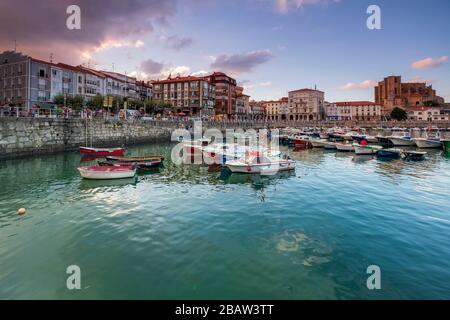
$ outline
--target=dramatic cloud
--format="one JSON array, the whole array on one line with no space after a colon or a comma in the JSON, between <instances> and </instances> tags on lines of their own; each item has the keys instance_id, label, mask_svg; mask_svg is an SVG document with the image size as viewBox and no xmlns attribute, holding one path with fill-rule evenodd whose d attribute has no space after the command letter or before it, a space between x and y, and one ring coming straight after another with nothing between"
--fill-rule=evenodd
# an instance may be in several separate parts
<instances>
[{"instance_id":1,"label":"dramatic cloud","mask_svg":"<svg viewBox=\"0 0 450 320\"><path fill-rule=\"evenodd\" d=\"M341 1L339 0L275 0L275 4L278 11L282 13L287 13L289 10L294 9L298 9L303 7L307 5L327 5L331 3L336 3Z\"/></svg>"},{"instance_id":2,"label":"dramatic cloud","mask_svg":"<svg viewBox=\"0 0 450 320\"><path fill-rule=\"evenodd\" d=\"M339 87L342 89L345 90L360 90L364 89L373 88L375 85L376 87L376 82L371 80L366 80L359 83L355 83L351 82L345 84Z\"/></svg>"},{"instance_id":3,"label":"dramatic cloud","mask_svg":"<svg viewBox=\"0 0 450 320\"><path fill-rule=\"evenodd\" d=\"M184 48L191 46L193 42L193 38L181 38L175 35L167 37L161 35L161 39L165 44L166 48L169 48L178 51Z\"/></svg>"},{"instance_id":4,"label":"dramatic cloud","mask_svg":"<svg viewBox=\"0 0 450 320\"><path fill-rule=\"evenodd\" d=\"M77 0L76 4L81 8L81 30L69 30L66 26L67 15L66 10L69 5L73 4L73 0L43 0L39 1L16 0L14 1L0 1L0 49L5 50L13 48L15 39L18 43L18 50L37 57L47 59L52 51L56 60L72 63L79 62L82 52L88 55L99 50L117 47L117 45L138 47L143 45L142 36L153 31L155 24L166 24L171 17L176 13L177 0L130 0L126 1L118 0Z\"/></svg>"},{"instance_id":5,"label":"dramatic cloud","mask_svg":"<svg viewBox=\"0 0 450 320\"><path fill-rule=\"evenodd\" d=\"M448 61L448 56L442 56L442 57L434 59L430 57L425 59L414 62L411 66L412 68L417 69L425 69L438 67Z\"/></svg>"},{"instance_id":6,"label":"dramatic cloud","mask_svg":"<svg viewBox=\"0 0 450 320\"><path fill-rule=\"evenodd\" d=\"M164 67L164 63L157 62L151 59L147 59L141 63L141 71L149 75L157 75L161 73Z\"/></svg>"},{"instance_id":7,"label":"dramatic cloud","mask_svg":"<svg viewBox=\"0 0 450 320\"><path fill-rule=\"evenodd\" d=\"M214 58L211 64L211 69L223 71L232 74L237 74L253 72L256 67L269 61L274 57L269 50L260 50L241 54L226 55L224 54L220 55Z\"/></svg>"}]
</instances>

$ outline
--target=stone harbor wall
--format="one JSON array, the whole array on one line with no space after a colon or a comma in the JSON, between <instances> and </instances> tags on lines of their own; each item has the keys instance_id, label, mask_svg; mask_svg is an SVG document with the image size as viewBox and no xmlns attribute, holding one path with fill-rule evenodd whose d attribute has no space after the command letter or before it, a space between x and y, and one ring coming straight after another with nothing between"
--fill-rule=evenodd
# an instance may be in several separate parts
<instances>
[{"instance_id":1,"label":"stone harbor wall","mask_svg":"<svg viewBox=\"0 0 450 320\"><path fill-rule=\"evenodd\" d=\"M49 119L27 118L0 118L0 159L12 158L31 155L55 153L65 151L75 150L82 146L90 146L91 144L96 147L114 147L153 142L169 142L174 125L165 127L157 126L153 123L139 122L125 122L98 120L91 120L87 121L79 119Z\"/></svg>"}]
</instances>

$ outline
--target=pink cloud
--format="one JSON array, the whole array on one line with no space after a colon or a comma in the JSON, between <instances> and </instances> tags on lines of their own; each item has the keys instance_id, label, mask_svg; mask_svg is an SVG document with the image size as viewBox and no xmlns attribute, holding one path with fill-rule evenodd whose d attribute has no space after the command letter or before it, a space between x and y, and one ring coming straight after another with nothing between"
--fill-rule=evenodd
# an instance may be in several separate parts
<instances>
[{"instance_id":1,"label":"pink cloud","mask_svg":"<svg viewBox=\"0 0 450 320\"><path fill-rule=\"evenodd\" d=\"M355 83L351 82L345 84L339 87L342 89L345 90L359 90L371 88L375 86L376 86L376 82L372 80L366 80L359 83Z\"/></svg>"},{"instance_id":2,"label":"pink cloud","mask_svg":"<svg viewBox=\"0 0 450 320\"><path fill-rule=\"evenodd\" d=\"M411 66L412 68L417 69L425 69L438 67L448 61L448 56L442 56L442 57L434 59L430 57L425 59L414 62Z\"/></svg>"}]
</instances>

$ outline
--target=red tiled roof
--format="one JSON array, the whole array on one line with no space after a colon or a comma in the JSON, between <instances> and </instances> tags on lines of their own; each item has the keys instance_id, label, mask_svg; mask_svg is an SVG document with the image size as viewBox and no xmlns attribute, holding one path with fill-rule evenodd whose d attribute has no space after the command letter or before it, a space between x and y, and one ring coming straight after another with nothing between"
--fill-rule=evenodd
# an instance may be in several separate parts
<instances>
[{"instance_id":1,"label":"red tiled roof","mask_svg":"<svg viewBox=\"0 0 450 320\"><path fill-rule=\"evenodd\" d=\"M407 109L408 113L410 111L427 111L433 109L440 109L436 107L424 106L411 106L413 107L408 107Z\"/></svg>"},{"instance_id":2,"label":"red tiled roof","mask_svg":"<svg viewBox=\"0 0 450 320\"><path fill-rule=\"evenodd\" d=\"M50 62L42 60L37 59L35 58L31 58L31 60L39 63L42 63L54 66L57 66L57 64Z\"/></svg>"}]
</instances>

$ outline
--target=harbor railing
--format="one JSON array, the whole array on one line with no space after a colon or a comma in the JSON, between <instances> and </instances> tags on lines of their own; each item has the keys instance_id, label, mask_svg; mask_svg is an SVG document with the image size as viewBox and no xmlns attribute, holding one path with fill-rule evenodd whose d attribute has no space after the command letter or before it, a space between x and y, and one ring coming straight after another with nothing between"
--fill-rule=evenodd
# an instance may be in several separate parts
<instances>
[{"instance_id":1,"label":"harbor railing","mask_svg":"<svg viewBox=\"0 0 450 320\"><path fill-rule=\"evenodd\" d=\"M88 109L76 110L68 108L60 109L47 109L11 107L8 106L0 107L0 118L29 118L52 119L71 119L119 121L138 122L147 122L155 126L162 125L192 127L195 121L202 121L204 127L215 128L277 128L330 128L334 127L349 128L392 128L396 127L405 128L429 128L436 127L442 130L450 130L450 121L419 121L415 120L397 121L383 121L379 120L361 121L337 121L323 120L303 121L281 120L268 120L264 119L248 120L227 119L219 120L208 118L170 117L156 117L144 115L137 113L124 115L123 113L114 113L103 110L92 110Z\"/></svg>"}]
</instances>

